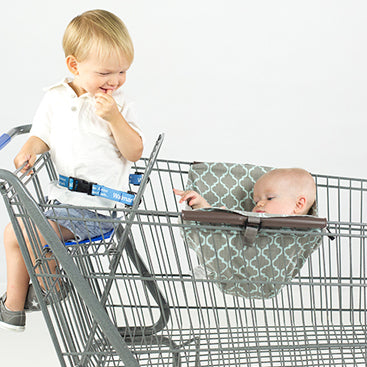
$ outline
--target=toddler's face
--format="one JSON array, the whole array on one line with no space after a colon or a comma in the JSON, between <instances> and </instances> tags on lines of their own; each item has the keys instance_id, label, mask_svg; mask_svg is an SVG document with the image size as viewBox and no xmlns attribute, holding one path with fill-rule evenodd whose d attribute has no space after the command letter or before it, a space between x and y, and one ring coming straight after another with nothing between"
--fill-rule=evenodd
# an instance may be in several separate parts
<instances>
[{"instance_id":1,"label":"toddler's face","mask_svg":"<svg viewBox=\"0 0 367 367\"><path fill-rule=\"evenodd\" d=\"M295 213L297 198L294 194L292 189L285 180L277 177L268 177L265 175L258 180L255 185L254 188L253 198L256 204L253 212L290 215Z\"/></svg>"},{"instance_id":2,"label":"toddler's face","mask_svg":"<svg viewBox=\"0 0 367 367\"><path fill-rule=\"evenodd\" d=\"M113 92L122 86L126 80L126 73L130 65L126 58L122 55L116 52L112 52L108 57L102 57L92 50L88 58L78 63L78 71L73 82L81 91L78 95L88 92L93 95L100 92L105 93L109 91Z\"/></svg>"}]
</instances>

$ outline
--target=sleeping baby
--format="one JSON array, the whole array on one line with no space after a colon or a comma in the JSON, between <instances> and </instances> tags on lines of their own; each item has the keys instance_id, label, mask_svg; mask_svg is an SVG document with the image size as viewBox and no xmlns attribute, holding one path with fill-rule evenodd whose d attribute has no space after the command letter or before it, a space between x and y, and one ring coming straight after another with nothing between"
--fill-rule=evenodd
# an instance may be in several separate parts
<instances>
[{"instance_id":1,"label":"sleeping baby","mask_svg":"<svg viewBox=\"0 0 367 367\"><path fill-rule=\"evenodd\" d=\"M307 215L316 198L316 186L313 177L306 170L299 168L281 168L269 171L258 179L254 186L253 195L255 206L252 211L259 213L277 214L286 215ZM180 197L180 203L187 201L188 205L194 209L207 208L212 207L205 199L196 192L192 190L185 191L174 189L174 193Z\"/></svg>"}]
</instances>

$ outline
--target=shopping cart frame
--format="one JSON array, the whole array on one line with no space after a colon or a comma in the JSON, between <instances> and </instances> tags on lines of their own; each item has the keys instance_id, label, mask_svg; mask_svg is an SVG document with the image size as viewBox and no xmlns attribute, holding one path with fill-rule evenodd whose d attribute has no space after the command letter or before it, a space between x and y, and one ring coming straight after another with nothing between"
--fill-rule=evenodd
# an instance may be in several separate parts
<instances>
[{"instance_id":1,"label":"shopping cart frame","mask_svg":"<svg viewBox=\"0 0 367 367\"><path fill-rule=\"evenodd\" d=\"M326 204L319 215L328 218L327 227L329 232L322 233L323 243L314 253L299 275L283 288L278 296L270 299L251 299L226 295L218 289L218 280L198 277L193 273L198 260L191 253L183 234L186 228L245 232L242 225L184 223L172 187L185 188L190 162L156 159L149 177L140 206L126 210L127 216L119 223L117 247L112 249L119 259L110 261L109 271L117 270L125 256L132 265L137 276L155 303L139 303L127 305L134 309L144 308L153 313L159 308L158 322L124 326L108 312L114 307L107 300L107 292L96 298L96 292L88 291L91 274L76 266L69 250L53 237L51 249L79 294L81 299L94 317L89 340L85 344L85 349L78 355L68 354L72 366L116 366L122 363L127 366L209 366L259 366L264 367L305 366L365 366L367 362L367 334L365 325L367 317L367 291L366 274L367 254L364 246L367 241L367 225L364 220L367 213L367 180L321 175L314 175L318 188L318 201ZM64 359L65 353L59 345L57 332L52 326L55 321L49 314L46 304L40 302L62 366L70 366ZM38 205L14 176L7 171L0 170L0 177L5 181L14 180L16 193L24 191L28 210ZM100 359L93 361L93 336L98 333L97 327L103 331L107 339L99 353ZM128 284L135 274L122 272L119 267L115 277L123 286ZM143 159L135 164L137 171L147 169L149 159ZM37 223L43 215L39 209L29 212ZM25 250L29 268L33 270L33 265ZM97 276L103 280L107 276L101 271ZM71 334L67 342L74 343ZM154 353L159 356L154 359L150 355ZM357 260L352 259L352 255L357 255Z\"/></svg>"}]
</instances>

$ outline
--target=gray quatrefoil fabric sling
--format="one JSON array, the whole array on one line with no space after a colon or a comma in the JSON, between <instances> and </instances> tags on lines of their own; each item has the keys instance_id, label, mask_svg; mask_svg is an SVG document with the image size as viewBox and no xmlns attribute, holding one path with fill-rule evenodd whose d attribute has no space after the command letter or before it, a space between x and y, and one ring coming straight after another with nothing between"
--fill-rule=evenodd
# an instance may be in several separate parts
<instances>
[{"instance_id":1,"label":"gray quatrefoil fabric sling","mask_svg":"<svg viewBox=\"0 0 367 367\"><path fill-rule=\"evenodd\" d=\"M322 230L326 225L326 219L316 217L317 210L315 203L308 216L284 216L254 213L250 212L254 206L252 198L254 184L261 176L272 168L248 164L214 163L193 163L190 168L186 189L198 191L214 208L183 211L182 216L184 226L181 232L187 244L195 251L200 263L204 268L207 278L211 280L225 293L250 298L270 298L276 296L284 286L296 276L306 261L321 243ZM223 206L228 209L217 209Z\"/></svg>"}]
</instances>

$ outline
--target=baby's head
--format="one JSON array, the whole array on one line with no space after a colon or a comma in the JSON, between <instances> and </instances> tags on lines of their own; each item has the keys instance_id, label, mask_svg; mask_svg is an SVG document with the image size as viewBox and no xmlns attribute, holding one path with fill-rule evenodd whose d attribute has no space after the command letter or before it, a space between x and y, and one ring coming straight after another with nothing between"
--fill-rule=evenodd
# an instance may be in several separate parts
<instances>
[{"instance_id":1,"label":"baby's head","mask_svg":"<svg viewBox=\"0 0 367 367\"><path fill-rule=\"evenodd\" d=\"M307 215L316 198L316 186L313 178L309 172L299 168L290 168L288 169L277 169L270 171L259 178L254 187L253 199L256 205L252 212L259 212L271 214L298 215Z\"/></svg>"},{"instance_id":2,"label":"baby's head","mask_svg":"<svg viewBox=\"0 0 367 367\"><path fill-rule=\"evenodd\" d=\"M122 52L131 65L134 57L134 50L132 41L125 25L120 18L112 13L105 10L92 10L87 11L76 17L70 22L65 31L63 39L63 45L65 56L73 55L79 62L85 60L91 52L95 52L107 58L111 52Z\"/></svg>"}]
</instances>

